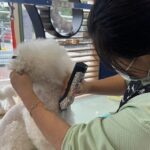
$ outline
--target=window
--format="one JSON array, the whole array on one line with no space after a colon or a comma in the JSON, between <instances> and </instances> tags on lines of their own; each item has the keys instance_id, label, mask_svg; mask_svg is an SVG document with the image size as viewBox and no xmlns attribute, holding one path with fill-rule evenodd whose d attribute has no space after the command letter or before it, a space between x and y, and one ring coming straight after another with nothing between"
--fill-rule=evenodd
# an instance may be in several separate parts
<instances>
[{"instance_id":1,"label":"window","mask_svg":"<svg viewBox=\"0 0 150 150\"><path fill-rule=\"evenodd\" d=\"M12 43L12 33L11 28L10 15L10 11L9 7L7 3L4 3L0 2L0 80L3 80L8 79L9 75L9 72L6 66L7 65L9 61L12 56L13 52Z\"/></svg>"},{"instance_id":2,"label":"window","mask_svg":"<svg viewBox=\"0 0 150 150\"><path fill-rule=\"evenodd\" d=\"M89 12L89 10L84 10L84 15L82 24L81 28L78 33L73 36L70 38L58 38L52 35L50 20L49 16L50 12L49 11L49 7L41 6L39 7L37 7L39 13L43 24L46 37L47 38L53 37L54 38L62 45L63 45L68 53L68 54L73 61L78 62L84 62L88 65L88 69L86 75L85 74L85 79L89 80L94 79L98 79L99 73L99 60L97 55L92 44L92 42L88 35L87 30L87 19ZM32 39L30 38L35 38L34 34L33 36L33 31L31 22L28 15L25 10L24 7L22 12L23 18L24 41ZM62 8L58 10L62 11L60 12L59 12L66 20L71 22L72 17L71 16L70 9L66 8L67 9ZM84 0L84 4L85 3L90 1Z\"/></svg>"},{"instance_id":3,"label":"window","mask_svg":"<svg viewBox=\"0 0 150 150\"><path fill-rule=\"evenodd\" d=\"M65 49L67 50L68 54L73 61L78 62L84 62L88 65L88 69L86 75L85 74L85 79L89 80L94 79L98 79L99 77L99 59L94 48L91 40L88 35L87 30L87 19L89 12L89 10L84 10L84 14L83 21L81 28L77 34L72 37L68 39L62 38L56 38L56 40L60 42L61 45L64 45ZM45 12L47 12L48 8L44 7L46 8L42 8L42 11L46 13L43 14L41 16L45 30L46 30L46 37L48 38L51 33L50 29L51 30L48 18L50 16ZM64 13L62 12L66 11L65 12L64 20L65 19L71 18L70 21L72 18L70 17L65 18L67 15L68 12L70 16L70 11L68 10L62 9L60 13L61 14L63 15ZM92 3L92 0L88 1L89 0L82 0L82 2L87 3Z\"/></svg>"},{"instance_id":4,"label":"window","mask_svg":"<svg viewBox=\"0 0 150 150\"><path fill-rule=\"evenodd\" d=\"M63 41L65 47L69 55L73 61L78 62L83 62L87 64L88 65L88 69L85 75L85 79L87 80L98 79L99 75L99 59L96 52L94 48L91 40L88 35L87 30L87 19L89 12L84 10L84 17L83 22L81 28L77 34L69 39L58 39L59 42L60 40L60 44Z\"/></svg>"}]
</instances>

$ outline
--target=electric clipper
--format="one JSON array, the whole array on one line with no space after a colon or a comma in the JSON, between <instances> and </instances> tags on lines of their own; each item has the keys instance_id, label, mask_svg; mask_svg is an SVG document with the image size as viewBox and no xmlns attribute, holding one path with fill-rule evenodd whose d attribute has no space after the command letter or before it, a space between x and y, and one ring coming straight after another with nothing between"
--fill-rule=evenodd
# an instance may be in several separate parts
<instances>
[{"instance_id":1,"label":"electric clipper","mask_svg":"<svg viewBox=\"0 0 150 150\"><path fill-rule=\"evenodd\" d=\"M80 62L76 63L76 64L71 75L70 79L68 83L68 85L64 94L60 99L59 101L60 109L60 110L64 110L73 103L75 97L74 96L74 90L80 86L80 84L84 78L85 74L86 71L88 66L82 62Z\"/></svg>"}]
</instances>

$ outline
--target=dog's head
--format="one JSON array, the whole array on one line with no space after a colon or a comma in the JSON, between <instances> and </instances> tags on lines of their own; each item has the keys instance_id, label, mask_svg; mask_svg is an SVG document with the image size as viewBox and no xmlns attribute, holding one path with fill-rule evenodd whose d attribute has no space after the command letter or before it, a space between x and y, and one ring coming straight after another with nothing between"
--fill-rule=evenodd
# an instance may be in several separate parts
<instances>
[{"instance_id":1,"label":"dog's head","mask_svg":"<svg viewBox=\"0 0 150 150\"><path fill-rule=\"evenodd\" d=\"M16 58L12 60L10 64L9 63L9 67L11 70L15 70L20 73L23 72L28 73L32 80L33 81L34 89L38 95L39 96L40 96L42 100L43 98L46 105L50 105L48 99L52 99L57 100L55 99L60 98L60 94L62 94L62 90L64 86L64 82L66 79L71 73L73 69L74 64L70 59L67 54L65 49L56 42L55 40L51 39L36 39L38 40L33 40L29 42L20 44L17 48L16 51Z\"/></svg>"},{"instance_id":2,"label":"dog's head","mask_svg":"<svg viewBox=\"0 0 150 150\"><path fill-rule=\"evenodd\" d=\"M51 39L36 39L38 40L33 40L29 42L25 43L21 43L20 46L19 44L16 50L16 56L18 56L14 59L12 61L9 66L10 69L15 70L18 72L25 72L29 74L34 82L36 82L46 80L51 80L51 82L61 82L62 78L63 80L67 74L71 72L73 68L73 64L72 62L66 53L66 51L62 46L58 45L58 44L55 40ZM55 80L57 78L60 80Z\"/></svg>"}]
</instances>

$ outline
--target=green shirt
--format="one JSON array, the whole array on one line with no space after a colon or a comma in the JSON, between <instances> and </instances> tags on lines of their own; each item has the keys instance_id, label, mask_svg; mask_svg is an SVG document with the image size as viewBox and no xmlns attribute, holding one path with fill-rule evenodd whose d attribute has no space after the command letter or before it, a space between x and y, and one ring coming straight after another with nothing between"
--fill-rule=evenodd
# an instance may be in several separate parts
<instances>
[{"instance_id":1,"label":"green shirt","mask_svg":"<svg viewBox=\"0 0 150 150\"><path fill-rule=\"evenodd\" d=\"M72 126L68 131L64 139L62 146L62 150L150 150L150 93L146 93L135 97L122 107L118 113L113 114L109 117L105 118L97 118L93 120L87 124L81 124Z\"/></svg>"}]
</instances>

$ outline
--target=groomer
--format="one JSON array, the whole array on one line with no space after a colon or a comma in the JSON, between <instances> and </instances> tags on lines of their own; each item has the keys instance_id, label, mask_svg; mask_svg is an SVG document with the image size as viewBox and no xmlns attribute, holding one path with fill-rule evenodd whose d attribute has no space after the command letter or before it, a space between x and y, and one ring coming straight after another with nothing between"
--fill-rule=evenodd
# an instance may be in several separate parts
<instances>
[{"instance_id":1,"label":"groomer","mask_svg":"<svg viewBox=\"0 0 150 150\"><path fill-rule=\"evenodd\" d=\"M150 4L150 0L97 0L91 10L88 22L88 29L100 59L109 66L115 68L119 75L102 80L89 82L83 82L81 88L77 90L83 93L95 93L111 95L120 95L125 94L116 113L112 114L105 118L97 118L86 124L80 124L71 126L61 119L53 112L47 111L42 103L35 105L33 105L40 101L33 91L31 80L27 74L20 75L13 71L10 76L12 85L20 96L22 100L45 137L54 144L57 150L136 150L150 150L150 74Z\"/></svg>"}]
</instances>

